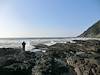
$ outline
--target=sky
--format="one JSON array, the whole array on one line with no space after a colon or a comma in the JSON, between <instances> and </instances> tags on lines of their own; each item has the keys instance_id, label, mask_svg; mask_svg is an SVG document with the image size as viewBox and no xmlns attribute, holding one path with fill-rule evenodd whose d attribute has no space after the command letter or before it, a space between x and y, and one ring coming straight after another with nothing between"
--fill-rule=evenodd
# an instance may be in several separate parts
<instances>
[{"instance_id":1,"label":"sky","mask_svg":"<svg viewBox=\"0 0 100 75\"><path fill-rule=\"evenodd\" d=\"M99 20L100 20L100 0L0 0L0 38L6 37L4 38L11 37L74 37L79 35L83 32L89 27Z\"/></svg>"}]
</instances>

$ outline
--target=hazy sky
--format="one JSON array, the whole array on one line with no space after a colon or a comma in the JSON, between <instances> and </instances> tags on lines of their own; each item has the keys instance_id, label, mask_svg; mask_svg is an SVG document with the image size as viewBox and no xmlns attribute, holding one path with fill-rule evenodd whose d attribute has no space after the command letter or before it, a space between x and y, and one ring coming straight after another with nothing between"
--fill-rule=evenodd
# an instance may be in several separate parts
<instances>
[{"instance_id":1,"label":"hazy sky","mask_svg":"<svg viewBox=\"0 0 100 75\"><path fill-rule=\"evenodd\" d=\"M94 23L99 20L100 20L100 0L0 0L0 37L70 37L79 35L81 33L89 27Z\"/></svg>"}]
</instances>

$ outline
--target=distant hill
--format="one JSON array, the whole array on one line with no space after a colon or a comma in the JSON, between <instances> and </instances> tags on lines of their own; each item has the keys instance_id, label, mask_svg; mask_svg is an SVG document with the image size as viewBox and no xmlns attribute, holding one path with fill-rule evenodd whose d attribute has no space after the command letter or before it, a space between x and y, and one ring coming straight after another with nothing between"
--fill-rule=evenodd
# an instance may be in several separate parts
<instances>
[{"instance_id":1,"label":"distant hill","mask_svg":"<svg viewBox=\"0 0 100 75\"><path fill-rule=\"evenodd\" d=\"M96 38L100 37L100 20L98 21L93 25L90 27L84 32L80 35L77 37L83 37Z\"/></svg>"}]
</instances>

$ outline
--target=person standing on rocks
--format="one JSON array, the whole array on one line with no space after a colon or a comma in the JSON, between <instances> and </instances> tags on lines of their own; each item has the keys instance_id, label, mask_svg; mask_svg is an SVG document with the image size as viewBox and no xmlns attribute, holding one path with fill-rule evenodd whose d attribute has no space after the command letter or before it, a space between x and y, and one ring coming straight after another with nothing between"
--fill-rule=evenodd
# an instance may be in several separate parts
<instances>
[{"instance_id":1,"label":"person standing on rocks","mask_svg":"<svg viewBox=\"0 0 100 75\"><path fill-rule=\"evenodd\" d=\"M26 45L25 41L23 41L22 46L23 51L25 51L25 45Z\"/></svg>"}]
</instances>

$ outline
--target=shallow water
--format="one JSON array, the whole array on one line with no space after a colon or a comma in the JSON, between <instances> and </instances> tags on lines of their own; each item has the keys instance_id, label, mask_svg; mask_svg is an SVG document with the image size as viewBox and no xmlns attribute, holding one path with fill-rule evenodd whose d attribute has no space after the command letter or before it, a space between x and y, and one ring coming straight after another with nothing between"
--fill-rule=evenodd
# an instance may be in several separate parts
<instances>
[{"instance_id":1,"label":"shallow water","mask_svg":"<svg viewBox=\"0 0 100 75\"><path fill-rule=\"evenodd\" d=\"M26 42L26 50L28 51L28 50L33 50L34 49L34 45L37 45L37 44L44 44L50 46L50 45L56 44L56 43L66 43L66 42L69 42L69 41L72 42L72 40L88 40L88 39L91 39L91 38L69 38L69 37L68 38L12 38L12 39L11 38L4 38L4 39L2 38L2 39L0 39L0 48L8 48L9 46L10 48L21 48L21 43L24 41ZM94 38L95 40L96 38ZM36 49L34 51L36 51ZM93 39L93 38L92 38Z\"/></svg>"}]
</instances>

